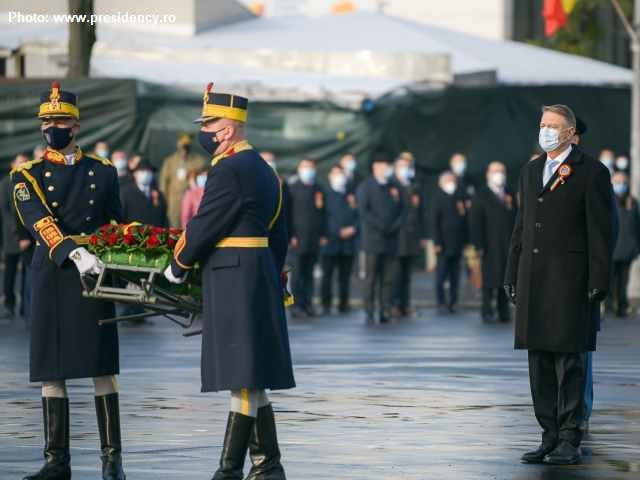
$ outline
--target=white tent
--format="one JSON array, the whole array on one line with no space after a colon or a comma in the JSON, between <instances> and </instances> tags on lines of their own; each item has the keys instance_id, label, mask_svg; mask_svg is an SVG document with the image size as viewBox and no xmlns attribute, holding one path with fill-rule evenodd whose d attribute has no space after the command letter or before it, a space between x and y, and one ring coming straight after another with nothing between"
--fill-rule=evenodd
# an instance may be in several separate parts
<instances>
[{"instance_id":1,"label":"white tent","mask_svg":"<svg viewBox=\"0 0 640 480\"><path fill-rule=\"evenodd\" d=\"M296 99L335 96L375 96L402 85L431 81L429 67L449 70L449 79L437 83L454 83L466 77L483 74L480 78L501 84L540 85L576 84L581 85L630 85L632 78L631 70L586 58L510 41L495 41L371 12L358 12L349 14L314 17L279 17L259 18L216 28L189 37L147 33L99 26L92 64L92 74L96 76L133 77L196 89L212 80L221 86L251 89L254 94ZM12 24L0 28L0 47L28 41L66 42L66 25L48 25L43 28ZM350 68L346 59L358 59ZM424 80L418 76L426 71Z\"/></svg>"}]
</instances>

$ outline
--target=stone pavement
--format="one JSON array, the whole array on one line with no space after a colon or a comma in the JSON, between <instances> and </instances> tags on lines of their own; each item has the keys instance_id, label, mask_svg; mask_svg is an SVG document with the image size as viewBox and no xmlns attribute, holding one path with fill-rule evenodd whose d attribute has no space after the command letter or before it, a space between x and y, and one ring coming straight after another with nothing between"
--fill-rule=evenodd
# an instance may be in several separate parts
<instances>
[{"instance_id":1,"label":"stone pavement","mask_svg":"<svg viewBox=\"0 0 640 480\"><path fill-rule=\"evenodd\" d=\"M540 435L532 410L528 383L526 353L512 351L512 325L481 325L476 311L467 311L451 316L438 316L433 309L422 308L414 318L382 326L366 326L360 313L289 322L298 388L272 394L288 480L327 479L457 479L562 480L585 479L640 479L640 319L606 321L595 359L595 407L590 434L584 444L584 465L569 467L532 466L519 464L520 453L537 445ZM159 319L147 326L121 326L121 364L122 418L128 479L209 479L216 467L224 431L228 405L227 394L199 394L199 337L184 339L176 326ZM0 327L0 480L17 479L41 465L42 434L39 385L28 383L28 336L21 322ZM99 479L98 440L90 381L70 381L73 479Z\"/></svg>"}]
</instances>

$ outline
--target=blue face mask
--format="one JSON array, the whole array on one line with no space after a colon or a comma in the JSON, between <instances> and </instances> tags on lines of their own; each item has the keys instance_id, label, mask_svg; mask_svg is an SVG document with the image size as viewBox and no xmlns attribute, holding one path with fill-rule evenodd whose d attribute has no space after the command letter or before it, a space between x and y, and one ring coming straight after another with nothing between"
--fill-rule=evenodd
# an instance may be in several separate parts
<instances>
[{"instance_id":1,"label":"blue face mask","mask_svg":"<svg viewBox=\"0 0 640 480\"><path fill-rule=\"evenodd\" d=\"M613 189L615 194L619 196L622 196L626 194L628 190L628 185L625 183L615 183L617 184L613 184Z\"/></svg>"},{"instance_id":2,"label":"blue face mask","mask_svg":"<svg viewBox=\"0 0 640 480\"><path fill-rule=\"evenodd\" d=\"M212 156L219 146L221 142L217 140L217 135L220 131L224 130L224 128L214 132L207 132L200 130L198 136L198 140L200 144L205 151Z\"/></svg>"},{"instance_id":3,"label":"blue face mask","mask_svg":"<svg viewBox=\"0 0 640 480\"><path fill-rule=\"evenodd\" d=\"M311 168L303 168L299 170L299 177L302 182L306 184L310 184L314 182L315 181L316 173L315 169Z\"/></svg>"},{"instance_id":4,"label":"blue face mask","mask_svg":"<svg viewBox=\"0 0 640 480\"><path fill-rule=\"evenodd\" d=\"M143 170L136 172L135 177L137 182L140 186L147 187L152 184L153 178L153 172L149 170Z\"/></svg>"}]
</instances>

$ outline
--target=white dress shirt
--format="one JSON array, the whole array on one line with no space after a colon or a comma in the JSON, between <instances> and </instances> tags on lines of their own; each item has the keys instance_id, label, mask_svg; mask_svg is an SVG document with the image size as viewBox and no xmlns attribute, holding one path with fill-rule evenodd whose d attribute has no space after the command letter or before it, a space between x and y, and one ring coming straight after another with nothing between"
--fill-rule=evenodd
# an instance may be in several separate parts
<instances>
[{"instance_id":1,"label":"white dress shirt","mask_svg":"<svg viewBox=\"0 0 640 480\"><path fill-rule=\"evenodd\" d=\"M555 173L559 166L567 159L573 149L571 143L566 149L553 159L550 158L548 154L545 163L543 171L543 186L545 186L549 180Z\"/></svg>"}]
</instances>

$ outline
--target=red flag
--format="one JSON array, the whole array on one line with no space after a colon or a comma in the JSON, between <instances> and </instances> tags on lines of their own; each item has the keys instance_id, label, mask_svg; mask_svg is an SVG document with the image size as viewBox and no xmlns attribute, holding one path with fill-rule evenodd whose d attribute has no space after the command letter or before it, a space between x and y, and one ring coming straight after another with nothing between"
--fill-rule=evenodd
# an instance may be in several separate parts
<instances>
[{"instance_id":1,"label":"red flag","mask_svg":"<svg viewBox=\"0 0 640 480\"><path fill-rule=\"evenodd\" d=\"M542 14L545 20L545 34L548 38L552 36L560 29L567 25L567 16L563 7L562 0L545 0Z\"/></svg>"}]
</instances>

